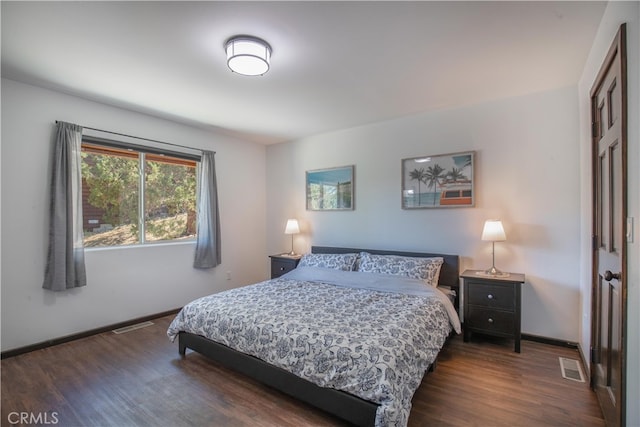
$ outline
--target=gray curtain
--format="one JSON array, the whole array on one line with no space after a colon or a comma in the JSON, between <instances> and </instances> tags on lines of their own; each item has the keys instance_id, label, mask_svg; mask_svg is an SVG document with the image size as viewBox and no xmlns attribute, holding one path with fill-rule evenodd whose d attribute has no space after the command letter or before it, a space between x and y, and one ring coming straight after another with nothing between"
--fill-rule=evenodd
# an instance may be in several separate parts
<instances>
[{"instance_id":1,"label":"gray curtain","mask_svg":"<svg viewBox=\"0 0 640 427\"><path fill-rule=\"evenodd\" d=\"M221 263L221 251L220 228L216 177L215 168L215 152L203 151L198 174L197 240L196 245L194 265L195 268L211 268L215 267Z\"/></svg>"},{"instance_id":2,"label":"gray curtain","mask_svg":"<svg viewBox=\"0 0 640 427\"><path fill-rule=\"evenodd\" d=\"M43 288L55 291L62 291L86 285L86 276L84 258L82 220L82 189L81 156L82 126L64 122L58 122L55 137L50 190L49 244Z\"/></svg>"}]
</instances>

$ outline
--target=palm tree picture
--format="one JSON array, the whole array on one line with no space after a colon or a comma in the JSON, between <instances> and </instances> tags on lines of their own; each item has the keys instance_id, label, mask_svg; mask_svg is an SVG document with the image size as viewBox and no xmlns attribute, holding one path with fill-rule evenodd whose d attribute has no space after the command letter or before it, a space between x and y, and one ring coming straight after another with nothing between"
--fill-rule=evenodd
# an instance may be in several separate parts
<instances>
[{"instance_id":1,"label":"palm tree picture","mask_svg":"<svg viewBox=\"0 0 640 427\"><path fill-rule=\"evenodd\" d=\"M416 195L416 192L412 192L415 200L415 196L418 196L418 200L417 204L421 204L419 199L421 194L421 185L420 185L425 179L426 174L424 168L419 168L421 169L415 169L409 173L409 177L411 181L417 181L418 190Z\"/></svg>"},{"instance_id":2,"label":"palm tree picture","mask_svg":"<svg viewBox=\"0 0 640 427\"><path fill-rule=\"evenodd\" d=\"M432 203L435 207L436 202L437 190L441 180L444 178L444 174L445 170L438 164L434 164L433 166L429 166L427 170L426 179L427 184L429 188L434 188L435 191L433 192Z\"/></svg>"},{"instance_id":3,"label":"palm tree picture","mask_svg":"<svg viewBox=\"0 0 640 427\"><path fill-rule=\"evenodd\" d=\"M438 207L474 206L473 196L474 152L467 152L433 156L426 156L407 159L402 159L402 205L403 209Z\"/></svg>"}]
</instances>

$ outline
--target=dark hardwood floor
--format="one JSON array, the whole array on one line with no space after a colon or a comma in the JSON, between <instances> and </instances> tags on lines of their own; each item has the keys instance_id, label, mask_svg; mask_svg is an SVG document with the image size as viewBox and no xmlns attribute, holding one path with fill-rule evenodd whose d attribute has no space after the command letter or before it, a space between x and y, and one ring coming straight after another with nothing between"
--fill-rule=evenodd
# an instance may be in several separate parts
<instances>
[{"instance_id":1,"label":"dark hardwood floor","mask_svg":"<svg viewBox=\"0 0 640 427\"><path fill-rule=\"evenodd\" d=\"M172 316L155 319L152 326L119 335L110 332L1 360L2 426L16 425L20 413L40 414L40 424L66 426L342 426L346 424L329 415L217 365L200 355L189 351L185 359L179 357L176 343L169 343L165 333ZM524 340L521 354L514 353L512 343L474 337L471 342L464 344L459 336L451 339L441 354L436 370L426 376L414 399L409 426L605 426L595 396L586 384L562 379L557 357L578 358L578 351Z\"/></svg>"}]
</instances>

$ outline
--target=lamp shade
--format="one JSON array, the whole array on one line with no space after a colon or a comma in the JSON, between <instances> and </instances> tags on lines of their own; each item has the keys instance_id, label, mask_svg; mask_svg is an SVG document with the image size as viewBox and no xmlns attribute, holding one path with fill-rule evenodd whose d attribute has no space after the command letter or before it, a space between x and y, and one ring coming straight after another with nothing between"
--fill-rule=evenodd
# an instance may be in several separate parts
<instances>
[{"instance_id":1,"label":"lamp shade","mask_svg":"<svg viewBox=\"0 0 640 427\"><path fill-rule=\"evenodd\" d=\"M264 75L269 69L271 54L271 46L266 42L258 38L247 36L237 36L230 39L226 42L225 48L227 56L227 65L233 71L239 74L250 76Z\"/></svg>"},{"instance_id":2,"label":"lamp shade","mask_svg":"<svg viewBox=\"0 0 640 427\"><path fill-rule=\"evenodd\" d=\"M484 241L506 241L506 236L501 220L486 220L484 226L481 239Z\"/></svg>"},{"instance_id":3,"label":"lamp shade","mask_svg":"<svg viewBox=\"0 0 640 427\"><path fill-rule=\"evenodd\" d=\"M287 222L285 229L285 234L298 234L300 231L298 221L295 219L288 219Z\"/></svg>"}]
</instances>

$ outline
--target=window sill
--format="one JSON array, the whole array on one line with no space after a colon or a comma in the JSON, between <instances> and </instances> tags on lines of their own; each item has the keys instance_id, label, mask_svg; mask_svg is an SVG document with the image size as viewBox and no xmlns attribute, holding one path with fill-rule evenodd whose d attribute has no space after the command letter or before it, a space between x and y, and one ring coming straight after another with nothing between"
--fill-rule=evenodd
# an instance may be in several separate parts
<instances>
[{"instance_id":1,"label":"window sill","mask_svg":"<svg viewBox=\"0 0 640 427\"><path fill-rule=\"evenodd\" d=\"M150 243L131 245L125 245L102 247L88 247L84 248L86 252L98 252L102 251L123 250L137 249L150 248L170 246L180 246L195 245L197 239L189 239L191 240L176 241L164 242Z\"/></svg>"}]
</instances>

